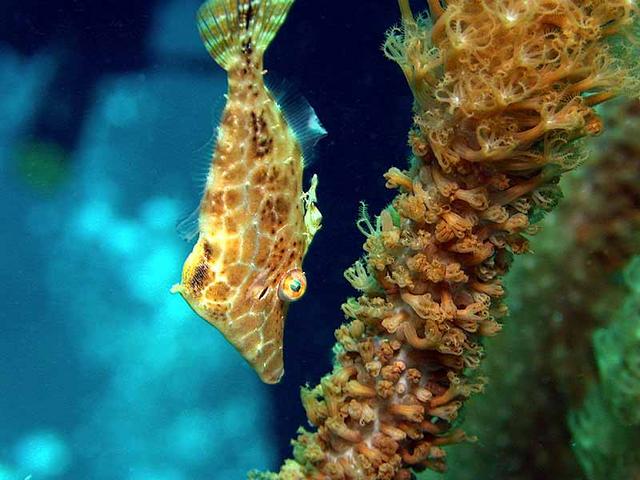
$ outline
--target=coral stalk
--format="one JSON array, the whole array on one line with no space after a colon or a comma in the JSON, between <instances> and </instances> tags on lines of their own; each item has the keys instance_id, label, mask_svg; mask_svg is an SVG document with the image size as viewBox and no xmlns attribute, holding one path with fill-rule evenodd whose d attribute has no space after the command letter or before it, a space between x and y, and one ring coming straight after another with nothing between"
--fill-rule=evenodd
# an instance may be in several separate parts
<instances>
[{"instance_id":1,"label":"coral stalk","mask_svg":"<svg viewBox=\"0 0 640 480\"><path fill-rule=\"evenodd\" d=\"M587 388L597 376L592 341L593 331L608 324L626 292L619 270L635 255L639 254L640 202L640 145L636 133L640 125L640 101L611 102L599 110L608 129L592 143L591 154L580 169L562 182L566 197L552 215L544 219L544 229L530 242L535 255L515 263L505 282L509 292L510 318L507 331L487 344L486 357L482 364L482 373L492 379L485 395L475 401L465 414L465 427L483 439L481 444L469 445L450 451L447 479L488 478L506 478L520 480L539 478L580 478L579 466L571 445L583 441L599 451L598 458L606 456L591 436L573 441L567 425L567 411L580 408ZM545 448L531 448L533 438ZM622 449L612 448L608 450L616 456ZM506 458L507 462L496 462L495 458ZM611 459L606 459L602 466L612 464ZM628 478L612 474L609 478Z\"/></svg>"},{"instance_id":2,"label":"coral stalk","mask_svg":"<svg viewBox=\"0 0 640 480\"><path fill-rule=\"evenodd\" d=\"M407 1L401 0L402 25L389 31L383 51L399 64L415 97L414 126L408 137L413 154L408 171L393 168L386 174L387 186L400 190L391 204L373 222L364 211L358 227L366 235L364 263L359 260L345 275L362 296L347 301L342 308L350 322L336 330L335 367L314 389L303 389L303 403L316 433L302 431L294 444L294 456L273 479L409 479L416 470L445 470L446 454L442 447L469 439L455 421L467 398L483 389L486 380L475 373L483 355L482 338L496 334L501 328L498 321L507 314L501 278L508 272L514 254L528 253L528 236L537 230L535 223L556 204L561 194L556 184L561 174L574 168L582 157L578 139L599 133L604 126L591 105L635 86L631 72L607 41L612 33L626 33L638 12L626 1L516 0L456 0L441 8L437 1L429 2L435 16L414 18Z\"/></svg>"}]
</instances>

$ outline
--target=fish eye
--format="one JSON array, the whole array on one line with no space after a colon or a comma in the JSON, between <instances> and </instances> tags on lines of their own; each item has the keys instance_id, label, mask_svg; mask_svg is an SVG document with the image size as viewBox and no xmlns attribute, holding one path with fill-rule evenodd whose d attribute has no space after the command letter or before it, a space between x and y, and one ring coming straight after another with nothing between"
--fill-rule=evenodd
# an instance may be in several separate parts
<instances>
[{"instance_id":1,"label":"fish eye","mask_svg":"<svg viewBox=\"0 0 640 480\"><path fill-rule=\"evenodd\" d=\"M295 301L301 298L305 294L307 284L304 272L298 269L293 269L284 274L284 275L279 283L278 290L278 296L282 301L291 302Z\"/></svg>"}]
</instances>

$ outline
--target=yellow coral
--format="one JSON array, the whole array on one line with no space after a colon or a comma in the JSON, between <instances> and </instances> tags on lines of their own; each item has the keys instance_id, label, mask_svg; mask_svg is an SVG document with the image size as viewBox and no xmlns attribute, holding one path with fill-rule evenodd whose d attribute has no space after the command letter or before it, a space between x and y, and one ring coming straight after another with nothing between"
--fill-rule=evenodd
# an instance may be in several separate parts
<instances>
[{"instance_id":1,"label":"yellow coral","mask_svg":"<svg viewBox=\"0 0 640 480\"><path fill-rule=\"evenodd\" d=\"M599 133L603 125L592 107L614 96L632 84L633 72L607 43L608 36L620 33L629 34L638 12L634 3L622 0L451 0L445 9L438 0L428 0L432 17L414 16L407 0L399 0L403 24L389 31L384 53L399 64L415 97L415 125L408 137L414 156L409 172L393 168L385 176L388 187L400 190L391 206L372 222L363 205L357 226L365 236L366 265L357 262L345 275L364 294L343 304L343 311L354 322L337 330L336 368L316 388L303 394L317 433L301 433L293 448L299 469L288 464L282 475L294 472L308 479L410 479L412 469L444 470L447 456L442 446L466 440L464 432L451 427L467 397L482 390L485 381L468 372L478 367L483 354L480 337L495 335L502 326L496 321L507 314L501 278L508 272L513 255L529 251L526 235L535 232L540 211L552 210L559 198L558 177L578 164L582 154L572 154L577 139Z\"/></svg>"}]
</instances>

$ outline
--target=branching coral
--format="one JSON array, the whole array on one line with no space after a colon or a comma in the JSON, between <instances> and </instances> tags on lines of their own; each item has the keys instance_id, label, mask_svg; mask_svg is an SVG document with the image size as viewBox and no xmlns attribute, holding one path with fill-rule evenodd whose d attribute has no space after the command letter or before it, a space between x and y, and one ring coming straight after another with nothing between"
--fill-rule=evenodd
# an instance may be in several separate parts
<instances>
[{"instance_id":1,"label":"branching coral","mask_svg":"<svg viewBox=\"0 0 640 480\"><path fill-rule=\"evenodd\" d=\"M365 236L366 265L359 262L346 274L353 285L363 290L360 298L348 300L343 309L350 322L338 329L334 370L316 388L303 390L302 400L315 433L302 432L294 444L294 456L273 479L409 479L413 471L446 469L444 446L468 439L455 420L467 397L483 389L485 380L473 373L482 358L482 338L496 334L501 328L498 320L507 314L501 278L508 272L513 255L528 252L528 234L536 233L535 222L556 205L560 192L556 185L560 175L576 166L580 157L578 139L601 132L602 124L592 107L636 85L625 58L615 56L607 41L613 34L629 32L637 12L629 1L527 0L456 0L444 8L435 0L429 1L433 18L414 18L407 0L400 0L403 25L390 31L384 49L387 55L399 63L415 96L415 127L408 137L414 155L408 172L392 168L386 175L387 185L400 193L373 223L365 215L358 225Z\"/></svg>"},{"instance_id":2,"label":"branching coral","mask_svg":"<svg viewBox=\"0 0 640 480\"><path fill-rule=\"evenodd\" d=\"M450 452L449 480L470 478L472 474L479 478L522 480L538 478L580 478L579 466L571 449L571 435L566 424L567 412L579 407L584 400L586 389L597 374L592 343L593 331L611 322L611 312L616 311L626 290L619 280L619 268L640 252L640 217L638 213L640 202L640 144L636 133L640 125L639 101L609 102L600 112L608 128L593 144L592 152L582 167L562 183L567 194L557 210L545 220L544 230L530 242L535 255L528 256L515 264L505 283L510 293L508 300L511 318L502 335L487 344L487 357L482 366L482 373L492 379L490 388L470 406L465 415L465 427L483 439L482 443L464 446ZM601 403L589 399L590 413ZM532 448L532 439L545 448ZM589 421L594 428L608 429ZM597 458L607 457L602 449Z\"/></svg>"},{"instance_id":3,"label":"branching coral","mask_svg":"<svg viewBox=\"0 0 640 480\"><path fill-rule=\"evenodd\" d=\"M556 312L562 320L553 323L548 334L549 355L555 367L555 377L572 408L582 403L585 386L584 378L595 378L595 369L591 368L593 356L590 339L594 329L604 326L610 321L610 311L616 307L623 289L611 279L633 256L640 253L640 239L638 232L640 225L640 188L637 183L640 176L640 144L636 134L640 121L640 102L634 101L617 105L613 104L603 110L603 115L611 129L596 142L592 158L571 184L572 196L558 218L568 228L566 248L556 249L557 263L563 264L563 274L556 277L563 282L563 289L557 282L549 293L548 309Z\"/></svg>"}]
</instances>

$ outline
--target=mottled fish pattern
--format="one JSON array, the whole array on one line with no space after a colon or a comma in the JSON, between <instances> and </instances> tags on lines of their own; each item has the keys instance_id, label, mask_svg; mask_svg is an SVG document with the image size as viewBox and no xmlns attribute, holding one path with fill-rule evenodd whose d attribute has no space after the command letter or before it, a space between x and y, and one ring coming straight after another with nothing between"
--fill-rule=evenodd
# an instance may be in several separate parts
<instances>
[{"instance_id":1,"label":"mottled fish pattern","mask_svg":"<svg viewBox=\"0 0 640 480\"><path fill-rule=\"evenodd\" d=\"M218 329L236 348L266 383L278 383L283 373L283 328L289 303L304 294L306 282L301 263L314 234L320 227L321 216L315 205L315 188L318 177L313 178L310 190L305 193L302 188L303 156L301 147L274 97L264 84L263 54L286 17L293 0L211 0L202 5L198 13L198 27L207 50L228 75L227 101L218 130L217 142L199 211L199 237L183 268L181 283L172 288L180 293L196 313Z\"/></svg>"}]
</instances>

